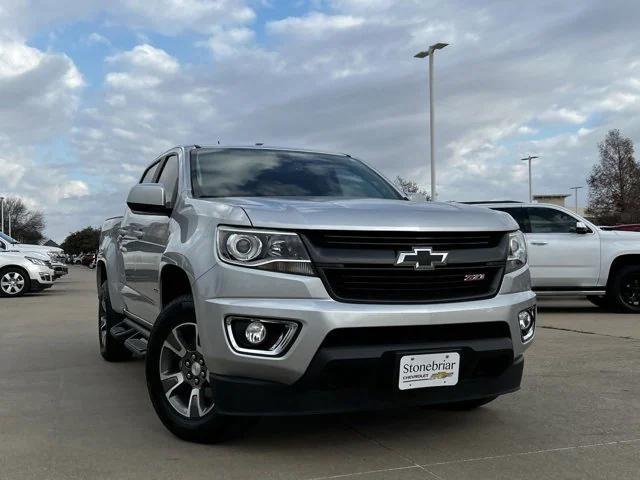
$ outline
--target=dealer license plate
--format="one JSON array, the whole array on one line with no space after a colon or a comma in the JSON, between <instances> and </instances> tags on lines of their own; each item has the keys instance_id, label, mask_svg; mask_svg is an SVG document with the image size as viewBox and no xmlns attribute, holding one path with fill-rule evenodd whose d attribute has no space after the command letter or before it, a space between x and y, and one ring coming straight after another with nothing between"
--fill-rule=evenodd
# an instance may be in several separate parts
<instances>
[{"instance_id":1,"label":"dealer license plate","mask_svg":"<svg viewBox=\"0 0 640 480\"><path fill-rule=\"evenodd\" d=\"M444 386L452 386L457 384L460 364L460 355L456 352L449 352L447 353L408 355L401 357L399 364L399 389L404 390L420 388Z\"/></svg>"}]
</instances>

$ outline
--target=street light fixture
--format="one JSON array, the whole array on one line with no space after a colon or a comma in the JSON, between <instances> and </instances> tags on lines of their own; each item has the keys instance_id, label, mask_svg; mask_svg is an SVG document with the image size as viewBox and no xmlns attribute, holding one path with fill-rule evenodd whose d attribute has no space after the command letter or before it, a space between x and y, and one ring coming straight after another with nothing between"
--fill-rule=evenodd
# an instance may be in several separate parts
<instances>
[{"instance_id":1,"label":"street light fixture","mask_svg":"<svg viewBox=\"0 0 640 480\"><path fill-rule=\"evenodd\" d=\"M570 187L570 190L574 190L575 204L575 213L578 214L578 190L583 188L585 187L580 186L576 186L574 187Z\"/></svg>"},{"instance_id":2,"label":"street light fixture","mask_svg":"<svg viewBox=\"0 0 640 480\"><path fill-rule=\"evenodd\" d=\"M434 140L434 102L433 98L434 94L433 83L433 61L435 51L442 49L448 45L447 43L437 43L432 45L425 51L418 52L414 57L421 59L429 56L429 96L430 118L430 144L431 192L431 197L432 201L435 201L437 196L436 187L436 176Z\"/></svg>"},{"instance_id":3,"label":"street light fixture","mask_svg":"<svg viewBox=\"0 0 640 480\"><path fill-rule=\"evenodd\" d=\"M529 200L530 204L533 200L532 187L532 175L531 164L531 160L539 158L538 156L529 156L525 158L520 159L522 160L520 161L528 161L528 172L529 194Z\"/></svg>"}]
</instances>

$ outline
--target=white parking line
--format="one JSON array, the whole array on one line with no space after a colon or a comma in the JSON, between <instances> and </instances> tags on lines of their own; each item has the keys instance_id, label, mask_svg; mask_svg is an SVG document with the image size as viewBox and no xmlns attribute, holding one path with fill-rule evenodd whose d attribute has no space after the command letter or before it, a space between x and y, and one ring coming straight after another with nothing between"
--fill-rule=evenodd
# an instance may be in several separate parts
<instances>
[{"instance_id":1,"label":"white parking line","mask_svg":"<svg viewBox=\"0 0 640 480\"><path fill-rule=\"evenodd\" d=\"M519 452L501 455L472 458L424 464L408 465L408 466L357 472L328 476L310 478L309 480L327 480L354 477L372 474L406 470L418 468L437 478L442 478L427 469L429 467L479 461L483 461L513 457L575 450L627 444L640 442L640 438L623 440L590 444L554 448L523 452Z\"/></svg>"}]
</instances>

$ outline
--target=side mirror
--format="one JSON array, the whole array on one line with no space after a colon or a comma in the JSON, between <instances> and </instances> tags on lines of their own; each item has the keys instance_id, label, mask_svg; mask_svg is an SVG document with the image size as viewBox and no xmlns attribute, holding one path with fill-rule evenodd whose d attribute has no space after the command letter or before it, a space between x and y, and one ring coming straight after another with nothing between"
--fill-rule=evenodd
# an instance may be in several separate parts
<instances>
[{"instance_id":1,"label":"side mirror","mask_svg":"<svg viewBox=\"0 0 640 480\"><path fill-rule=\"evenodd\" d=\"M171 209L166 206L165 191L163 185L152 183L142 184L138 184L131 188L127 200L127 204L134 213L141 213L161 215L170 215Z\"/></svg>"},{"instance_id":2,"label":"side mirror","mask_svg":"<svg viewBox=\"0 0 640 480\"><path fill-rule=\"evenodd\" d=\"M590 230L586 225L585 223L581 221L577 221L576 226L576 233L581 234L585 234L590 232Z\"/></svg>"}]
</instances>

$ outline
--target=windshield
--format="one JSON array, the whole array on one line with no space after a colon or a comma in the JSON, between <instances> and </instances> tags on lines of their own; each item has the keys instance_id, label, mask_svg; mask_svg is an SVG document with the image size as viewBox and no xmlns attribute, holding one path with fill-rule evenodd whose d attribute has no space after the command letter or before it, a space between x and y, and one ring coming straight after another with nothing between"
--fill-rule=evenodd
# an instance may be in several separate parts
<instances>
[{"instance_id":1,"label":"windshield","mask_svg":"<svg viewBox=\"0 0 640 480\"><path fill-rule=\"evenodd\" d=\"M12 244L14 244L18 243L16 240L2 232L0 232L0 238Z\"/></svg>"},{"instance_id":2,"label":"windshield","mask_svg":"<svg viewBox=\"0 0 640 480\"><path fill-rule=\"evenodd\" d=\"M337 197L402 199L401 195L383 178L360 161L346 156L294 151L245 149L200 149L193 152L191 162L192 183L194 195L200 197L232 197L245 196L249 197L272 196Z\"/></svg>"}]
</instances>

